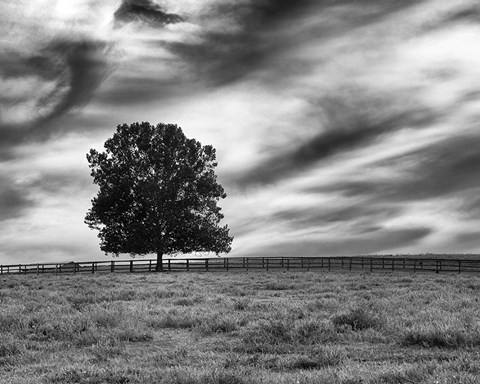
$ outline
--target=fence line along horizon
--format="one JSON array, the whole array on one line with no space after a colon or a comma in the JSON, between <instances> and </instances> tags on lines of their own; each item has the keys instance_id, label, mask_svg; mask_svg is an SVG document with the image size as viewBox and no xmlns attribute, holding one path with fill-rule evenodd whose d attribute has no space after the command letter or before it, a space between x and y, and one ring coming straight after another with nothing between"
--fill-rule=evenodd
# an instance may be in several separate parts
<instances>
[{"instance_id":1,"label":"fence line along horizon","mask_svg":"<svg viewBox=\"0 0 480 384\"><path fill-rule=\"evenodd\" d=\"M471 255L467 258L451 257L459 255L438 255L426 257L407 255L385 256L379 255L371 256L334 256L312 257L295 256L263 257L259 256L243 257L179 258L164 259L161 266L157 267L157 259L145 259L141 258L125 260L112 260L57 263L41 263L0 265L0 274L37 274L51 273L55 274L66 273L115 273L170 272L207 272L250 271L321 271L342 270L395 272L396 271L412 272L459 273L480 273L480 255Z\"/></svg>"}]
</instances>

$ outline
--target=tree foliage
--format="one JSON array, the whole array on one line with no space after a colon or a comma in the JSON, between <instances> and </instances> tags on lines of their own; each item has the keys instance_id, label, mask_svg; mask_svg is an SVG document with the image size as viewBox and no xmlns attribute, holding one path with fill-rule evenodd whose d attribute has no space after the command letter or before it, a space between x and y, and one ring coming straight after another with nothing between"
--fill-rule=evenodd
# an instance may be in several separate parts
<instances>
[{"instance_id":1,"label":"tree foliage","mask_svg":"<svg viewBox=\"0 0 480 384\"><path fill-rule=\"evenodd\" d=\"M223 187L218 183L214 170L217 165L215 149L210 145L203 146L194 139L188 139L176 124L159 124L155 126L147 122L139 123L119 125L115 134L104 143L105 151L101 152L91 149L87 156L94 183L99 186L99 192L92 200L92 207L87 213L85 221L90 228L99 230L100 248L105 252L117 255L121 253L140 254L157 253L159 262L164 254L199 252L229 252L233 238L229 234L228 225L220 226L219 222L224 217L216 202L226 197Z\"/></svg>"}]
</instances>

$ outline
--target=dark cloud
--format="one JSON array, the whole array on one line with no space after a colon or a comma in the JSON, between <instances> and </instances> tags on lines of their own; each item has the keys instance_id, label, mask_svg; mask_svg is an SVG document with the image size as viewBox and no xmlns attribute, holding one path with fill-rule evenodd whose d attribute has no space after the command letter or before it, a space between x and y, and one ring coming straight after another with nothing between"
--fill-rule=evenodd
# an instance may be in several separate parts
<instances>
[{"instance_id":1,"label":"dark cloud","mask_svg":"<svg viewBox=\"0 0 480 384\"><path fill-rule=\"evenodd\" d=\"M324 228L328 226L335 225L341 226L342 231L354 234L373 232L381 230L383 222L397 215L401 212L401 208L392 204L363 204L360 200L353 205L347 205L333 208L329 206L320 205L315 207L305 208L295 208L279 211L273 214L271 218L274 222L286 222L294 230L298 230L310 228Z\"/></svg>"},{"instance_id":2,"label":"dark cloud","mask_svg":"<svg viewBox=\"0 0 480 384\"><path fill-rule=\"evenodd\" d=\"M20 78L26 75L33 75L48 80L54 79L59 76L59 70L57 64L46 55L39 54L33 55L25 55L21 53L10 49L6 51L2 57L2 62L0 65L0 75L4 78Z\"/></svg>"},{"instance_id":3,"label":"dark cloud","mask_svg":"<svg viewBox=\"0 0 480 384\"><path fill-rule=\"evenodd\" d=\"M66 89L66 95L57 102L52 110L43 120L48 121L68 111L72 108L81 106L88 102L96 89L104 79L107 73L108 66L105 57L106 46L104 43L88 41L75 42L61 41L50 45L46 50L62 60L64 66L64 70L58 81L57 90Z\"/></svg>"},{"instance_id":4,"label":"dark cloud","mask_svg":"<svg viewBox=\"0 0 480 384\"><path fill-rule=\"evenodd\" d=\"M190 65L192 72L202 81L218 86L233 82L264 69L275 70L287 66L291 72L292 66L297 66L299 71L303 70L298 58L289 64L285 63L284 58L280 57L281 53L312 39L320 41L334 35L347 34L351 35L355 28L374 22L385 16L419 2L414 0L406 0L401 2L394 0L385 0L380 4L375 0L367 0L360 3L354 0L323 0L319 1L309 0L290 1L286 0L262 0L218 3L209 8L207 13L200 18L200 23L205 25L205 31L194 41L167 43L167 48ZM317 23L305 22L313 13L321 15L331 10L335 22L321 17ZM208 28L212 21L223 20L224 28ZM281 73L270 81L277 84L285 73Z\"/></svg>"},{"instance_id":5,"label":"dark cloud","mask_svg":"<svg viewBox=\"0 0 480 384\"><path fill-rule=\"evenodd\" d=\"M335 2L332 0L324 0L316 3L314 0L299 0L295 1L285 0L261 0L251 2L252 11L254 18L257 23L265 23L274 22L280 19L288 18L292 18L297 14L315 3L324 5L330 5Z\"/></svg>"},{"instance_id":6,"label":"dark cloud","mask_svg":"<svg viewBox=\"0 0 480 384\"><path fill-rule=\"evenodd\" d=\"M473 22L477 23L480 22L480 6L472 4L468 6L457 10L448 14L445 21L450 22Z\"/></svg>"},{"instance_id":7,"label":"dark cloud","mask_svg":"<svg viewBox=\"0 0 480 384\"><path fill-rule=\"evenodd\" d=\"M69 196L71 191L94 189L92 182L87 169L83 170L53 171L42 172L21 182L15 182L4 175L0 175L0 221L16 218L21 216L34 206L38 198L45 196L58 196L62 198Z\"/></svg>"},{"instance_id":8,"label":"dark cloud","mask_svg":"<svg viewBox=\"0 0 480 384\"><path fill-rule=\"evenodd\" d=\"M184 19L178 15L163 11L161 7L149 0L124 0L114 14L114 17L117 22L130 22L139 21L151 24L155 24L164 26L168 24L178 23L184 21Z\"/></svg>"},{"instance_id":9,"label":"dark cloud","mask_svg":"<svg viewBox=\"0 0 480 384\"><path fill-rule=\"evenodd\" d=\"M34 205L34 201L24 189L13 184L10 180L2 179L0 187L0 222L19 217L24 214L27 209Z\"/></svg>"},{"instance_id":10,"label":"dark cloud","mask_svg":"<svg viewBox=\"0 0 480 384\"><path fill-rule=\"evenodd\" d=\"M291 143L290 147L274 149L272 155L264 161L240 175L231 176L232 182L242 188L247 188L251 186L269 184L293 176L314 166L321 161L343 152L370 145L384 136L403 128L412 127L421 128L432 123L439 116L434 116L430 111L417 108L412 110L387 106L384 101L376 100L365 94L360 93L357 100L352 100L352 104L347 100L329 100L325 98L323 102L318 102L318 109L324 110L323 121L318 122L320 132L303 143ZM390 104L393 100L386 99Z\"/></svg>"},{"instance_id":11,"label":"dark cloud","mask_svg":"<svg viewBox=\"0 0 480 384\"><path fill-rule=\"evenodd\" d=\"M258 254L265 256L338 256L343 256L369 254L387 252L396 248L414 246L419 241L433 232L430 228L420 227L416 228L392 230L384 229L356 236L343 236L339 239L323 240L317 240L303 239L296 241L287 241L258 248Z\"/></svg>"},{"instance_id":12,"label":"dark cloud","mask_svg":"<svg viewBox=\"0 0 480 384\"><path fill-rule=\"evenodd\" d=\"M247 29L263 30L279 22L287 21L287 24L294 25L299 23L299 16L308 16L313 12L319 14L328 10L334 10L340 13L345 12L345 15L349 17L345 22L352 26L360 25L374 21L383 16L418 3L418 0L385 0L381 2L377 0L363 0L361 3L356 0L298 0L294 1L286 0L253 0L249 1L227 2L219 2L208 9L210 14L226 16L231 19L235 19L239 23ZM339 24L343 24L340 20Z\"/></svg>"},{"instance_id":13,"label":"dark cloud","mask_svg":"<svg viewBox=\"0 0 480 384\"><path fill-rule=\"evenodd\" d=\"M88 103L96 90L108 73L108 66L106 56L109 47L103 42L83 40L79 41L58 40L51 43L34 54L28 57L23 57L19 54L11 56L8 60L0 65L0 71L4 77L12 78L27 81L32 77L42 80L55 81L54 90L33 100L36 107L32 114L31 119L21 123L14 123L3 120L0 124L0 134L2 138L0 145L0 160L7 158L12 155L12 146L26 142L47 140L53 133L66 128L55 125L55 120L69 112ZM22 103L31 100L19 100L11 99L9 104ZM16 68L14 63L19 64Z\"/></svg>"},{"instance_id":14,"label":"dark cloud","mask_svg":"<svg viewBox=\"0 0 480 384\"><path fill-rule=\"evenodd\" d=\"M480 189L480 153L478 149L480 145L480 136L474 135L468 135L461 137L454 137L432 145L429 147L416 150L402 156L393 157L375 165L398 170L403 176L399 177L394 170L389 178L380 180L351 181L331 186L319 187L318 189L324 191L339 192L352 197L369 196L375 201L410 201L434 198L451 194L459 194L472 189Z\"/></svg>"},{"instance_id":15,"label":"dark cloud","mask_svg":"<svg viewBox=\"0 0 480 384\"><path fill-rule=\"evenodd\" d=\"M179 42L174 42L165 44L168 50L180 58L189 65L191 71L198 80L204 81L215 86L220 86L238 80L262 66L263 62L270 60L275 53L279 43L272 41L264 46L259 41L260 37L253 34L235 34L220 32L207 32L202 37L203 43Z\"/></svg>"}]
</instances>

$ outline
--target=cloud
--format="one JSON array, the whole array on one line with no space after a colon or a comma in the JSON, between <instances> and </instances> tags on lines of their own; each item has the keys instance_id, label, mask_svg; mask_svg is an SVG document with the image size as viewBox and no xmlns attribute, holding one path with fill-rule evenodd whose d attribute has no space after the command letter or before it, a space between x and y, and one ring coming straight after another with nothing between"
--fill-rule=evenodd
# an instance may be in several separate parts
<instances>
[{"instance_id":1,"label":"cloud","mask_svg":"<svg viewBox=\"0 0 480 384\"><path fill-rule=\"evenodd\" d=\"M2 179L0 189L0 223L4 221L20 217L27 211L27 209L33 206L34 200L26 190L16 185L10 180Z\"/></svg>"},{"instance_id":2,"label":"cloud","mask_svg":"<svg viewBox=\"0 0 480 384\"><path fill-rule=\"evenodd\" d=\"M480 135L472 135L468 134L449 138L414 151L401 155L382 160L381 165L391 170L390 176L378 180L374 179L368 180L343 182L318 188L318 191L340 192L349 197L357 197L368 196L374 201L394 202L423 200L449 195L462 197L464 192L473 189L480 189L480 154L478 150L480 143Z\"/></svg>"},{"instance_id":3,"label":"cloud","mask_svg":"<svg viewBox=\"0 0 480 384\"><path fill-rule=\"evenodd\" d=\"M193 36L182 41L174 41L164 43L167 49L186 63L193 77L210 85L219 86L234 82L254 73L272 60L274 55L279 51L290 45L290 39L281 31L265 35L267 31L272 32L274 20L280 21L290 11L301 11L311 2L303 0L289 3L282 1L268 1L252 2L248 1L230 2L216 2L207 7L190 21L200 28Z\"/></svg>"},{"instance_id":4,"label":"cloud","mask_svg":"<svg viewBox=\"0 0 480 384\"><path fill-rule=\"evenodd\" d=\"M7 121L3 115L0 125L0 133L2 137L0 144L0 158L9 157L12 146L31 141L42 141L47 139L58 130L62 130L66 128L56 126L54 121L67 113L88 103L96 90L108 73L108 66L106 55L108 48L106 43L88 40L72 40L60 39L48 43L33 54L23 55L18 52L11 55L10 59L0 64L0 70L4 78L9 79L19 87L23 81L32 86L36 84L44 85L39 92L35 90L11 97L8 101L7 109L23 111L25 116L22 121Z\"/></svg>"},{"instance_id":5,"label":"cloud","mask_svg":"<svg viewBox=\"0 0 480 384\"><path fill-rule=\"evenodd\" d=\"M426 237L431 233L431 229L427 228L410 228L408 229L383 229L355 236L344 236L340 239L329 238L325 239L312 239L308 238L292 239L285 241L280 241L273 245L266 245L258 247L256 252L263 256L325 256L358 255L379 253L406 246L413 246L419 241Z\"/></svg>"},{"instance_id":6,"label":"cloud","mask_svg":"<svg viewBox=\"0 0 480 384\"><path fill-rule=\"evenodd\" d=\"M377 204L363 204L358 201L354 204L337 203L335 207L333 204L319 204L315 207L303 208L298 207L284 210L279 210L270 217L271 222L276 222L280 221L286 223L290 231L298 231L317 228L323 230L339 229L346 234L353 235L370 232L375 232L381 230L384 223L392 217L397 216L401 213L402 208L397 205L381 203Z\"/></svg>"},{"instance_id":7,"label":"cloud","mask_svg":"<svg viewBox=\"0 0 480 384\"><path fill-rule=\"evenodd\" d=\"M54 101L54 106L50 112L43 118L42 125L75 107L81 106L88 102L96 89L105 77L107 73L108 66L105 56L107 47L103 42L83 40L78 42L66 41L61 41L55 42L46 48L46 52L59 59L62 64L63 69L61 75L58 79L56 91L66 90L63 97Z\"/></svg>"},{"instance_id":8,"label":"cloud","mask_svg":"<svg viewBox=\"0 0 480 384\"><path fill-rule=\"evenodd\" d=\"M350 98L334 98L326 97L315 102L313 110L317 109L317 133L300 143L292 142L280 148L272 148L267 158L263 161L246 170L241 174L235 176L235 182L241 189L256 185L266 185L297 176L299 172L306 171L320 162L338 154L360 148L367 147L389 135L407 127L411 128L420 129L433 123L439 117L418 106L409 108L408 103L397 101L400 107L395 105L395 98L391 97L381 99L382 95L370 96L364 92L357 92L352 89ZM299 127L304 129L309 127Z\"/></svg>"},{"instance_id":9,"label":"cloud","mask_svg":"<svg viewBox=\"0 0 480 384\"><path fill-rule=\"evenodd\" d=\"M461 23L465 22L469 22L478 23L480 20L480 6L472 4L468 4L460 7L447 14L445 18L445 22Z\"/></svg>"},{"instance_id":10,"label":"cloud","mask_svg":"<svg viewBox=\"0 0 480 384\"><path fill-rule=\"evenodd\" d=\"M92 184L87 169L83 172L66 168L57 170L49 169L41 171L33 172L27 177L15 178L0 174L0 221L20 218L29 214L34 209L38 208L44 202L50 199L54 199L59 202L74 191L81 189L89 191L92 190Z\"/></svg>"},{"instance_id":11,"label":"cloud","mask_svg":"<svg viewBox=\"0 0 480 384\"><path fill-rule=\"evenodd\" d=\"M123 0L119 8L115 11L114 16L115 20L122 23L139 21L151 24L156 24L162 26L181 22L185 20L181 16L163 11L161 7L149 0Z\"/></svg>"},{"instance_id":12,"label":"cloud","mask_svg":"<svg viewBox=\"0 0 480 384\"><path fill-rule=\"evenodd\" d=\"M312 41L320 42L346 34L365 25L372 24L393 13L406 8L419 2L411 0L400 2L393 0L387 0L380 3L374 0L359 3L353 0L332 1L328 0L321 1L305 0L298 1L276 0L250 1L215 2L190 21L199 27L199 31L192 37L183 41L165 42L166 47L188 65L193 76L197 79L213 86L220 86L239 81L247 77L258 77L273 84L283 82L294 73L302 73L306 64L312 61L310 55L296 55L287 59L285 55ZM323 60L330 61L331 57L324 57Z\"/></svg>"}]
</instances>

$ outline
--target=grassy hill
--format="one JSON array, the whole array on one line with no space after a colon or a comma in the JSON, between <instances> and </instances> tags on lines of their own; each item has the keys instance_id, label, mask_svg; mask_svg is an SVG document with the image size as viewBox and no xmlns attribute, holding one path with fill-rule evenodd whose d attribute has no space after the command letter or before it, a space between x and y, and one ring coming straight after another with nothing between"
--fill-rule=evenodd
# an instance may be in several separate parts
<instances>
[{"instance_id":1,"label":"grassy hill","mask_svg":"<svg viewBox=\"0 0 480 384\"><path fill-rule=\"evenodd\" d=\"M477 276L424 274L344 273L243 273L189 273L171 274L0 276L0 375L2 383L119 383L226 384L269 383L326 384L477 383L480 375L480 280Z\"/></svg>"}]
</instances>

